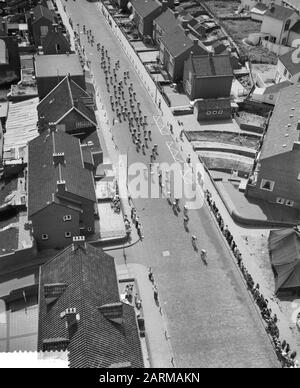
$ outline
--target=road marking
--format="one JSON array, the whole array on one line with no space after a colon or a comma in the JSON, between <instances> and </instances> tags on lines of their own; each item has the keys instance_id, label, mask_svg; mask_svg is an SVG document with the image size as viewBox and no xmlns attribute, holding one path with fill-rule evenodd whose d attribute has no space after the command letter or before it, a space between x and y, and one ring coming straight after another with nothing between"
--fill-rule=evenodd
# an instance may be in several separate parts
<instances>
[{"instance_id":1,"label":"road marking","mask_svg":"<svg viewBox=\"0 0 300 388\"><path fill-rule=\"evenodd\" d=\"M176 146L176 145L174 141L166 141L166 144L175 162L178 162L183 163L184 161L182 157L180 152Z\"/></svg>"},{"instance_id":2,"label":"road marking","mask_svg":"<svg viewBox=\"0 0 300 388\"><path fill-rule=\"evenodd\" d=\"M153 116L153 118L161 134L161 135L166 136L164 135L169 135L169 131L167 127L167 125L165 125L162 119L162 116Z\"/></svg>"}]
</instances>

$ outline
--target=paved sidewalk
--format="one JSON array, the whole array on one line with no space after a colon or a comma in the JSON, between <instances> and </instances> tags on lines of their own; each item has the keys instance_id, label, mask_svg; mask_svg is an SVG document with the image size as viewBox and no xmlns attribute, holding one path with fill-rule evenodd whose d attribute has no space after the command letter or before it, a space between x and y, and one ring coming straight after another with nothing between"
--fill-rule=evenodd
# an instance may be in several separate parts
<instances>
[{"instance_id":1,"label":"paved sidewalk","mask_svg":"<svg viewBox=\"0 0 300 388\"><path fill-rule=\"evenodd\" d=\"M122 280L134 278L136 279L141 299L145 322L146 334L148 338L147 342L150 361L150 366L156 368L171 368L175 366L174 362L174 358L172 350L166 322L162 308L157 306L154 301L152 285L148 278L148 271L145 266L138 264L130 264L126 265L118 265L117 268L118 280L123 279ZM162 303L159 295L160 307Z\"/></svg>"}]
</instances>

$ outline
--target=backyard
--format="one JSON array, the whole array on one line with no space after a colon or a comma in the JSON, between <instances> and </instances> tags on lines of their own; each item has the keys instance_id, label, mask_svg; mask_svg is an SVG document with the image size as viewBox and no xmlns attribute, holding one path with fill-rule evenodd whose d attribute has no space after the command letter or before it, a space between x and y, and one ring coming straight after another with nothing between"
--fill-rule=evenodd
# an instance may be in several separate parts
<instances>
[{"instance_id":1,"label":"backyard","mask_svg":"<svg viewBox=\"0 0 300 388\"><path fill-rule=\"evenodd\" d=\"M13 227L7 230L0 232L0 255L11 253L18 249L18 229Z\"/></svg>"},{"instance_id":2,"label":"backyard","mask_svg":"<svg viewBox=\"0 0 300 388\"><path fill-rule=\"evenodd\" d=\"M201 131L197 132L187 132L186 134L190 142L196 141L213 142L219 143L230 144L247 147L248 148L257 149L259 145L259 141L260 139L256 136L246 135L235 133L230 133L214 131Z\"/></svg>"},{"instance_id":3,"label":"backyard","mask_svg":"<svg viewBox=\"0 0 300 388\"><path fill-rule=\"evenodd\" d=\"M238 9L241 3L237 0L227 0L229 1L223 0L205 0L204 3L210 9L212 13L218 17L222 16L226 16L233 15Z\"/></svg>"}]
</instances>

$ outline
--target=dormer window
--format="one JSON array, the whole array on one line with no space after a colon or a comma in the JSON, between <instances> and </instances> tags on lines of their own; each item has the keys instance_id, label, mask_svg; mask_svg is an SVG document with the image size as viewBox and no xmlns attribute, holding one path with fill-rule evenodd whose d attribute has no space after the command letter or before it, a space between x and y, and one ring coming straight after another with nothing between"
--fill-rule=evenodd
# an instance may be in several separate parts
<instances>
[{"instance_id":1,"label":"dormer window","mask_svg":"<svg viewBox=\"0 0 300 388\"><path fill-rule=\"evenodd\" d=\"M72 216L70 215L65 215L63 218L64 223L65 222L70 221L72 220Z\"/></svg>"}]
</instances>

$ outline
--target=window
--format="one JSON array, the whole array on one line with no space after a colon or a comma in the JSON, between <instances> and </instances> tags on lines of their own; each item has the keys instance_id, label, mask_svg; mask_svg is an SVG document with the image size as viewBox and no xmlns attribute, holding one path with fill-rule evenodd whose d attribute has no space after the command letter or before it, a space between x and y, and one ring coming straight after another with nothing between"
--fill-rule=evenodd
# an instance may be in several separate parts
<instances>
[{"instance_id":1,"label":"window","mask_svg":"<svg viewBox=\"0 0 300 388\"><path fill-rule=\"evenodd\" d=\"M207 115L211 115L211 111L207 111L206 113Z\"/></svg>"},{"instance_id":2,"label":"window","mask_svg":"<svg viewBox=\"0 0 300 388\"><path fill-rule=\"evenodd\" d=\"M218 113L220 115L224 114L223 113L223 110L219 110Z\"/></svg>"},{"instance_id":3,"label":"window","mask_svg":"<svg viewBox=\"0 0 300 388\"><path fill-rule=\"evenodd\" d=\"M42 240L48 240L49 236L48 238L48 234L42 234Z\"/></svg>"},{"instance_id":4,"label":"window","mask_svg":"<svg viewBox=\"0 0 300 388\"><path fill-rule=\"evenodd\" d=\"M262 179L260 187L260 189L268 191L271 191L272 192L274 188L275 182L270 180Z\"/></svg>"},{"instance_id":5,"label":"window","mask_svg":"<svg viewBox=\"0 0 300 388\"><path fill-rule=\"evenodd\" d=\"M291 74L289 74L288 77L288 79L291 79Z\"/></svg>"},{"instance_id":6,"label":"window","mask_svg":"<svg viewBox=\"0 0 300 388\"><path fill-rule=\"evenodd\" d=\"M290 30L289 29L291 23L291 20L287 20L284 27L284 31Z\"/></svg>"},{"instance_id":7,"label":"window","mask_svg":"<svg viewBox=\"0 0 300 388\"><path fill-rule=\"evenodd\" d=\"M65 238L70 238L72 234L70 233L72 232L65 232Z\"/></svg>"},{"instance_id":8,"label":"window","mask_svg":"<svg viewBox=\"0 0 300 388\"><path fill-rule=\"evenodd\" d=\"M279 204L283 205L285 203L285 199L280 197L277 197L276 199L276 203Z\"/></svg>"},{"instance_id":9,"label":"window","mask_svg":"<svg viewBox=\"0 0 300 388\"><path fill-rule=\"evenodd\" d=\"M41 26L40 31L41 31L41 35L44 36L46 36L48 33L48 26Z\"/></svg>"},{"instance_id":10,"label":"window","mask_svg":"<svg viewBox=\"0 0 300 388\"><path fill-rule=\"evenodd\" d=\"M217 111L213 111L213 115L216 115L217 113Z\"/></svg>"},{"instance_id":11,"label":"window","mask_svg":"<svg viewBox=\"0 0 300 388\"><path fill-rule=\"evenodd\" d=\"M287 74L287 69L284 69L284 76L288 75Z\"/></svg>"},{"instance_id":12,"label":"window","mask_svg":"<svg viewBox=\"0 0 300 388\"><path fill-rule=\"evenodd\" d=\"M287 44L287 40L288 39L284 38L282 40L282 45L286 45Z\"/></svg>"},{"instance_id":13,"label":"window","mask_svg":"<svg viewBox=\"0 0 300 388\"><path fill-rule=\"evenodd\" d=\"M90 227L88 227L88 232L91 232L92 230L92 228Z\"/></svg>"},{"instance_id":14,"label":"window","mask_svg":"<svg viewBox=\"0 0 300 388\"><path fill-rule=\"evenodd\" d=\"M293 207L294 205L294 201L290 200L287 200L286 202L286 206Z\"/></svg>"},{"instance_id":15,"label":"window","mask_svg":"<svg viewBox=\"0 0 300 388\"><path fill-rule=\"evenodd\" d=\"M70 215L66 215L63 217L63 221L67 222L65 221L71 221L72 220L72 216Z\"/></svg>"},{"instance_id":16,"label":"window","mask_svg":"<svg viewBox=\"0 0 300 388\"><path fill-rule=\"evenodd\" d=\"M56 44L56 52L59 52L60 50L60 45L58 44Z\"/></svg>"}]
</instances>

